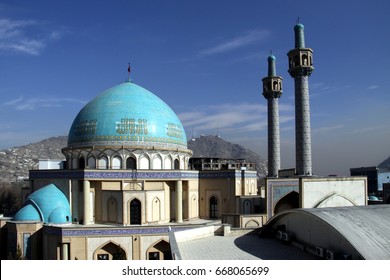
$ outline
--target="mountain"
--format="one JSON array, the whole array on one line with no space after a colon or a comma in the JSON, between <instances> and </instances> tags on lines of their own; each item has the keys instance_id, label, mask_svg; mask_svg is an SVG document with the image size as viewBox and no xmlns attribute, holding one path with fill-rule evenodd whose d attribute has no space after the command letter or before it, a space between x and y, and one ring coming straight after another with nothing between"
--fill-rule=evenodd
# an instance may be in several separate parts
<instances>
[{"instance_id":1,"label":"mountain","mask_svg":"<svg viewBox=\"0 0 390 280\"><path fill-rule=\"evenodd\" d=\"M209 136L201 136L192 140L188 141L188 148L193 151L193 157L209 157L229 159L244 159L248 162L256 163L257 171L259 177L265 177L267 170L267 162L260 156L256 153L240 145L231 143L226 141L218 136L207 135Z\"/></svg>"},{"instance_id":2,"label":"mountain","mask_svg":"<svg viewBox=\"0 0 390 280\"><path fill-rule=\"evenodd\" d=\"M383 169L390 169L390 157L388 158L382 162L378 165L378 168Z\"/></svg>"},{"instance_id":3,"label":"mountain","mask_svg":"<svg viewBox=\"0 0 390 280\"><path fill-rule=\"evenodd\" d=\"M23 146L6 149L0 151L0 182L16 182L28 177L28 170L34 169L38 169L38 163L39 159L65 159L60 150L67 146L67 136L60 136L58 137L52 137L36 143L33 143ZM242 146L228 142L217 136L202 136L188 142L188 148L194 152L193 157L213 157L229 159L246 159L247 162L255 162L258 169L258 175L263 178L266 173L266 161L256 153Z\"/></svg>"},{"instance_id":4,"label":"mountain","mask_svg":"<svg viewBox=\"0 0 390 280\"><path fill-rule=\"evenodd\" d=\"M36 143L33 143L23 146L6 149L0 151L0 182L13 182L21 180L24 178L28 177L28 170L33 169L38 169L38 159L64 159L61 149L67 145L67 136L61 136L59 137L52 137Z\"/></svg>"}]
</instances>

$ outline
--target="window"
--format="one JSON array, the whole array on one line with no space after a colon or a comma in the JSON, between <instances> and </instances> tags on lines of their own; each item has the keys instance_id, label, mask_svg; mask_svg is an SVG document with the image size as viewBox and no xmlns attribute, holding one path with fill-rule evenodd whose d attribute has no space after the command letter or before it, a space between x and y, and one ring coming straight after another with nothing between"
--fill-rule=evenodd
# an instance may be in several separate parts
<instances>
[{"instance_id":1,"label":"window","mask_svg":"<svg viewBox=\"0 0 390 280\"><path fill-rule=\"evenodd\" d=\"M137 199L133 199L130 203L130 224L134 225L135 224L141 225L141 202Z\"/></svg>"},{"instance_id":2,"label":"window","mask_svg":"<svg viewBox=\"0 0 390 280\"><path fill-rule=\"evenodd\" d=\"M136 163L136 159L132 157L128 157L130 158L127 158L126 163L126 169L128 169L132 170L137 169Z\"/></svg>"},{"instance_id":3,"label":"window","mask_svg":"<svg viewBox=\"0 0 390 280\"><path fill-rule=\"evenodd\" d=\"M210 218L218 218L218 201L216 197L214 196L213 195L210 199Z\"/></svg>"},{"instance_id":4,"label":"window","mask_svg":"<svg viewBox=\"0 0 390 280\"><path fill-rule=\"evenodd\" d=\"M151 260L160 260L160 253L158 252L149 252L148 256L149 255L148 259Z\"/></svg>"},{"instance_id":5,"label":"window","mask_svg":"<svg viewBox=\"0 0 390 280\"><path fill-rule=\"evenodd\" d=\"M97 256L97 260L109 260L109 254L98 254Z\"/></svg>"}]
</instances>

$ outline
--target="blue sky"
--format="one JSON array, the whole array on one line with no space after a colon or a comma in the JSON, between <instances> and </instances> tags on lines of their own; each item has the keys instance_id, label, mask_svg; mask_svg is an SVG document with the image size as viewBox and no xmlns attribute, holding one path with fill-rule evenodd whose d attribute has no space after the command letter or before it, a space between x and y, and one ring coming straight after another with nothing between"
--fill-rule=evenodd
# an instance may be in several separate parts
<instances>
[{"instance_id":1,"label":"blue sky","mask_svg":"<svg viewBox=\"0 0 390 280\"><path fill-rule=\"evenodd\" d=\"M133 81L158 95L177 113L186 129L188 138L202 134L218 134L226 140L245 146L267 158L267 120L266 101L262 95L261 79L267 75L267 57L271 49L276 58L277 74L283 77L284 90L280 102L282 168L290 168L295 166L294 137L294 84L287 71L287 52L294 47L294 27L297 16L305 27L306 46L313 49L315 70L309 81L310 89L313 161L313 173L320 175L336 174L348 176L351 167L376 165L390 156L390 124L389 119L390 97L390 81L388 77L390 61L390 1L353 1L242 1L184 1L152 1L22 1L1 0L0 5L0 149L23 145L54 136L67 135L74 117L87 102L104 90L127 79L127 63L131 62Z\"/></svg>"}]
</instances>

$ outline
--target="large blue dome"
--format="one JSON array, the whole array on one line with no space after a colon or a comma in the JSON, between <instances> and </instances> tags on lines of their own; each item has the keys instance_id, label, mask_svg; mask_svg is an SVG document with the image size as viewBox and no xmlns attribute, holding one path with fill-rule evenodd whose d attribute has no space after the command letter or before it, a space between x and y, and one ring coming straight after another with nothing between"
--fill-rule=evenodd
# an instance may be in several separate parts
<instances>
[{"instance_id":1,"label":"large blue dome","mask_svg":"<svg viewBox=\"0 0 390 280\"><path fill-rule=\"evenodd\" d=\"M71 127L68 138L68 148L74 147L93 146L136 146L160 148L176 148L187 149L187 142L185 132L181 123L177 116L169 106L158 97L149 91L131 82L124 82L105 91L88 103L77 115Z\"/></svg>"}]
</instances>

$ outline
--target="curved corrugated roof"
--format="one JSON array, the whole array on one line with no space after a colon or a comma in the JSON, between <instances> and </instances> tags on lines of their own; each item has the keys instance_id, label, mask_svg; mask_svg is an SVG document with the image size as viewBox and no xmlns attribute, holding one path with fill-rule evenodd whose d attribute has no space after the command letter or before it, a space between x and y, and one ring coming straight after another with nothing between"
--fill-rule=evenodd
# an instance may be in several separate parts
<instances>
[{"instance_id":1,"label":"curved corrugated roof","mask_svg":"<svg viewBox=\"0 0 390 280\"><path fill-rule=\"evenodd\" d=\"M278 220L278 217L294 214L303 214L314 215L336 230L362 255L364 259L371 259L375 260L384 259L390 259L390 205L370 205L368 206L356 206L344 207L295 209L283 212L273 217L269 222L269 225Z\"/></svg>"}]
</instances>

